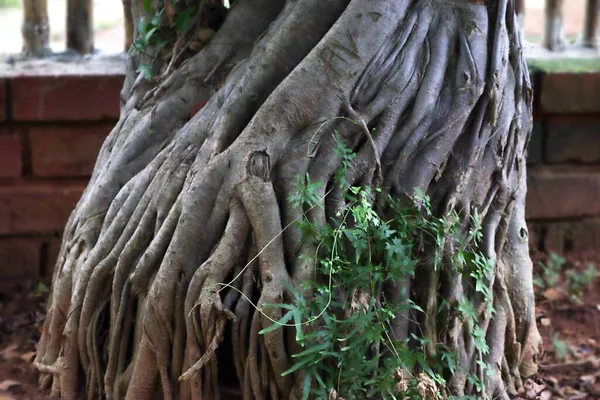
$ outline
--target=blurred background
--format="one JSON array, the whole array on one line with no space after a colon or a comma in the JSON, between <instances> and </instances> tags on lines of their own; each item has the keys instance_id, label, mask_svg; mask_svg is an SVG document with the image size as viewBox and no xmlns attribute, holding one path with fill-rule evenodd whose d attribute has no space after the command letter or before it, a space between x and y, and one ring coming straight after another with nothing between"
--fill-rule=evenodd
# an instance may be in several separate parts
<instances>
[{"instance_id":1,"label":"blurred background","mask_svg":"<svg viewBox=\"0 0 600 400\"><path fill-rule=\"evenodd\" d=\"M124 21L122 0L98 0L93 2L94 27L95 37L95 48L101 51L114 53L123 51L124 37ZM22 0L0 0L0 38L0 53L19 53L22 49L21 24L23 19ZM50 45L53 51L60 52L65 50L66 38L66 20L67 4L66 0L48 0L48 8L50 27Z\"/></svg>"},{"instance_id":2,"label":"blurred background","mask_svg":"<svg viewBox=\"0 0 600 400\"><path fill-rule=\"evenodd\" d=\"M119 52L123 50L124 32L122 0L99 0L93 2L95 35L95 48L103 52ZM20 31L22 16L21 0L0 0L0 37L6 38L0 42L0 53L13 53L20 52L22 48L22 42ZM48 0L51 38L51 48L57 52L65 50L66 0ZM528 41L535 43L540 43L544 27L544 14L545 0L525 0L526 13L525 26L525 31ZM564 28L567 41L572 42L578 38L582 30L585 8L585 0L568 0L564 12Z\"/></svg>"}]
</instances>

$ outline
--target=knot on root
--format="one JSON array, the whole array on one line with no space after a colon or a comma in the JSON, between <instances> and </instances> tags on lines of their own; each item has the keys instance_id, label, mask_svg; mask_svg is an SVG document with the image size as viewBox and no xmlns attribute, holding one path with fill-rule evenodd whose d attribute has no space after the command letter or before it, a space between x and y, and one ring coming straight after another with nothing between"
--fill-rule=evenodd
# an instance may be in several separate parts
<instances>
[{"instance_id":1,"label":"knot on root","mask_svg":"<svg viewBox=\"0 0 600 400\"><path fill-rule=\"evenodd\" d=\"M249 160L247 166L247 173L252 176L255 176L261 179L265 182L270 181L270 158L268 154L266 150L252 152L249 157Z\"/></svg>"}]
</instances>

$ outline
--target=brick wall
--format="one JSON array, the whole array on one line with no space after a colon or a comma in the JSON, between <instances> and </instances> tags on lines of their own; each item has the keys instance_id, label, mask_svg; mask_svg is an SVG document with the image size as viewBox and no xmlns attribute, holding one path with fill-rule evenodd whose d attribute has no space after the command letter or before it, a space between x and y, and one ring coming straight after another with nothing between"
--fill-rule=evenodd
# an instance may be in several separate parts
<instances>
[{"instance_id":1,"label":"brick wall","mask_svg":"<svg viewBox=\"0 0 600 400\"><path fill-rule=\"evenodd\" d=\"M532 246L540 250L564 253L578 253L600 249L600 73L536 73L534 77L536 94L536 103L534 109L534 131L528 154L529 170L527 208L527 216L530 227Z\"/></svg>"},{"instance_id":2,"label":"brick wall","mask_svg":"<svg viewBox=\"0 0 600 400\"><path fill-rule=\"evenodd\" d=\"M0 78L0 278L22 275L50 275L59 248L61 230L84 188L103 140L118 118L119 93L123 78L120 74L96 75L21 76ZM532 246L542 250L577 252L600 247L600 74L551 74L534 73L536 100L534 115L535 127L529 150L529 190L527 210Z\"/></svg>"},{"instance_id":3,"label":"brick wall","mask_svg":"<svg viewBox=\"0 0 600 400\"><path fill-rule=\"evenodd\" d=\"M119 113L119 93L123 80L121 75L72 76L31 76L0 77L0 278L23 275L38 276L50 276L60 244L60 235L66 221L82 192L91 173L97 153L105 137L117 121Z\"/></svg>"}]
</instances>

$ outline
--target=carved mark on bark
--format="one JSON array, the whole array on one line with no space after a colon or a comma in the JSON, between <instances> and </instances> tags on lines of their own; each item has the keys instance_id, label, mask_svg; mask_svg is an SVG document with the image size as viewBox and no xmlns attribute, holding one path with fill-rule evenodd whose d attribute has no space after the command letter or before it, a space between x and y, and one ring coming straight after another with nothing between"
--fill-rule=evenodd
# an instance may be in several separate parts
<instances>
[{"instance_id":1,"label":"carved mark on bark","mask_svg":"<svg viewBox=\"0 0 600 400\"><path fill-rule=\"evenodd\" d=\"M379 20L382 16L383 15L377 12L371 12L367 15L372 19L373 22L378 22Z\"/></svg>"},{"instance_id":2,"label":"carved mark on bark","mask_svg":"<svg viewBox=\"0 0 600 400\"><path fill-rule=\"evenodd\" d=\"M270 158L266 150L256 151L250 154L249 159L247 165L247 172L249 175L258 177L266 182L270 180Z\"/></svg>"},{"instance_id":3,"label":"carved mark on bark","mask_svg":"<svg viewBox=\"0 0 600 400\"><path fill-rule=\"evenodd\" d=\"M329 66L328 75L332 70L339 76L345 65L349 65L350 63L344 55L345 54L355 59L360 59L360 57L356 43L351 33L347 31L347 36L349 40L349 45L344 45L334 40L330 45L321 51L320 56L325 63Z\"/></svg>"}]
</instances>

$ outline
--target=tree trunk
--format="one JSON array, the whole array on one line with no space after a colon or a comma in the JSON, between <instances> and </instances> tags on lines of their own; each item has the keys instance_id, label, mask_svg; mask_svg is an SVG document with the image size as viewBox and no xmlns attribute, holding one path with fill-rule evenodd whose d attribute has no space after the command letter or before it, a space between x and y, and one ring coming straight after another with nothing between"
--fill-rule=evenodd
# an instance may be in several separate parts
<instances>
[{"instance_id":1,"label":"tree trunk","mask_svg":"<svg viewBox=\"0 0 600 400\"><path fill-rule=\"evenodd\" d=\"M463 222L457 236L465 235L475 217L483 226L482 253L493 261L494 271L488 282L493 294L494 317L482 312L477 316L490 350L483 360L493 368L484 397L509 398L522 384L522 378L536 372L535 358L540 339L535 325L532 280L525 217L526 167L525 154L531 131L532 93L513 0L446 1L400 0L236 0L228 11L212 1L202 1L193 26L165 47L150 47L129 60L120 119L101 149L91 180L66 226L59 258L54 272L52 293L36 361L42 384L63 398L149 399L153 398L218 399L220 381L233 371L233 366L217 362L216 350L231 353L244 399L299 398L300 374L282 376L294 351L288 328L257 335L282 314L273 307L259 313L254 306L289 301L285 287L309 280L315 272L302 256L313 252L294 223L303 213L285 200L299 190L296 177L309 174L311 181L332 182L342 160L334 154L334 131L356 154L345 178L354 185L383 187L383 193L406 201L418 190L428 194L437 216L456 211ZM483 374L472 338L458 317L444 321L436 316L443 300L482 302L452 265L436 269L425 259L417 271L419 284L410 289L427 317L403 333L417 331L459 353L459 370L448 376L446 392L457 396L476 393L466 376ZM323 185L319 193L325 204L310 211L312 219L325 225L344 204L342 194ZM178 12L194 2L180 0L173 10L168 0L162 23L172 24ZM191 46L197 34L210 29L217 31L201 50ZM145 61L157 76L148 80L135 70ZM133 19L146 15L141 1L131 1Z\"/></svg>"}]
</instances>

